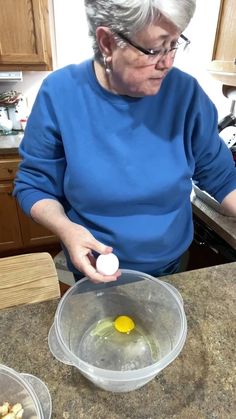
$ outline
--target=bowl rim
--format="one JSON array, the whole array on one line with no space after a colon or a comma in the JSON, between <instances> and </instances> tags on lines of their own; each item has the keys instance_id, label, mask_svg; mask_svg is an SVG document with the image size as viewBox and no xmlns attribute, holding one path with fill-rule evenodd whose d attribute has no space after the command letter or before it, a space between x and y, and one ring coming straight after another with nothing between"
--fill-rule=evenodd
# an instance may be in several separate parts
<instances>
[{"instance_id":1,"label":"bowl rim","mask_svg":"<svg viewBox=\"0 0 236 419\"><path fill-rule=\"evenodd\" d=\"M58 304L54 319L55 330L59 344L66 357L68 357L68 362L79 369L84 374L92 377L95 375L100 378L118 382L119 381L131 381L154 376L171 363L179 354L184 346L187 334L187 321L183 305L183 302L178 294L173 289L174 287L166 282L143 272L126 269L121 269L121 272L125 274L135 274L157 283L167 289L177 303L179 309L181 321L181 333L177 342L168 354L160 360L146 367L128 371L120 371L101 368L88 363L75 356L68 346L66 344L62 336L60 329L60 319L64 303L68 296L73 293L75 289L82 283L89 280L89 278L85 277L68 289ZM94 284L95 286L99 284Z\"/></svg>"},{"instance_id":2,"label":"bowl rim","mask_svg":"<svg viewBox=\"0 0 236 419\"><path fill-rule=\"evenodd\" d=\"M38 397L34 390L33 386L30 385L24 377L25 375L29 375L33 377L38 378L31 374L21 373L20 373L13 369L3 364L0 364L0 373L7 375L19 382L27 390L31 397L34 403L34 406L39 419L44 419L42 414L42 410L40 402Z\"/></svg>"}]
</instances>

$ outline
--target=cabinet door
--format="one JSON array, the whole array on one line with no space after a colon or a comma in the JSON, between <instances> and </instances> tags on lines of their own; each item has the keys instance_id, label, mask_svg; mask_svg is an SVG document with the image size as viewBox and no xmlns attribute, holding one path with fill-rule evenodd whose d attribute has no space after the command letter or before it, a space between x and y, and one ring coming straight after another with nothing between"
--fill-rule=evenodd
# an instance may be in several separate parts
<instances>
[{"instance_id":1,"label":"cabinet door","mask_svg":"<svg viewBox=\"0 0 236 419\"><path fill-rule=\"evenodd\" d=\"M12 196L13 185L11 181L7 182L0 182L0 252L5 250L14 249L22 247L22 242L21 233L18 216L17 205L15 200Z\"/></svg>"},{"instance_id":2,"label":"cabinet door","mask_svg":"<svg viewBox=\"0 0 236 419\"><path fill-rule=\"evenodd\" d=\"M51 44L50 42L49 23L48 0L0 0L0 70L52 70Z\"/></svg>"},{"instance_id":3,"label":"cabinet door","mask_svg":"<svg viewBox=\"0 0 236 419\"><path fill-rule=\"evenodd\" d=\"M209 69L213 77L217 79L223 83L229 85L236 86L236 0L221 0L220 7L219 15L214 46L212 60L210 64Z\"/></svg>"},{"instance_id":4,"label":"cabinet door","mask_svg":"<svg viewBox=\"0 0 236 419\"><path fill-rule=\"evenodd\" d=\"M58 238L51 232L45 228L35 222L29 217L25 215L22 211L18 205L18 215L20 223L22 235L23 245L25 247L40 246L38 245L50 244L59 242Z\"/></svg>"}]
</instances>

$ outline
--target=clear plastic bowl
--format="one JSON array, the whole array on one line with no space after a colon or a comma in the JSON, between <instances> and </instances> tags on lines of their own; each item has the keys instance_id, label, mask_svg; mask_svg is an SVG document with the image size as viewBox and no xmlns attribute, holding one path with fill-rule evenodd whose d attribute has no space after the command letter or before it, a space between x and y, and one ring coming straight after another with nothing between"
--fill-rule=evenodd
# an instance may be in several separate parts
<instances>
[{"instance_id":1,"label":"clear plastic bowl","mask_svg":"<svg viewBox=\"0 0 236 419\"><path fill-rule=\"evenodd\" d=\"M51 419L52 404L50 394L45 384L38 378L29 374L19 373L12 369L4 365L0 364L0 405L6 402L13 405L19 402L24 410L23 419Z\"/></svg>"},{"instance_id":2,"label":"clear plastic bowl","mask_svg":"<svg viewBox=\"0 0 236 419\"><path fill-rule=\"evenodd\" d=\"M104 284L94 284L85 277L68 290L59 303L55 316L54 323L50 330L48 340L50 349L54 356L63 363L75 366L82 374L99 387L108 391L117 392L127 392L140 388L152 379L178 356L185 342L187 333L187 324L181 295L173 286L141 272L126 270L122 270L122 275L117 281ZM121 315L129 316L134 322L136 327L128 334L117 331L114 326L114 320Z\"/></svg>"}]
</instances>

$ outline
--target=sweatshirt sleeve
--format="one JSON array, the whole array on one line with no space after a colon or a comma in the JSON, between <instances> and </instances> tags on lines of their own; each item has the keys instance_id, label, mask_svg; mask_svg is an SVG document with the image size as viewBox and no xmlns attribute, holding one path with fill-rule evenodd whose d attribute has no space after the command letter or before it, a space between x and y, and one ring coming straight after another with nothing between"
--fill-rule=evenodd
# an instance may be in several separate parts
<instances>
[{"instance_id":1,"label":"sweatshirt sleeve","mask_svg":"<svg viewBox=\"0 0 236 419\"><path fill-rule=\"evenodd\" d=\"M63 189L63 183L65 168L66 167L64 150L60 132L59 124L50 92L50 87L47 78L43 83L38 93L29 118L27 124L24 136L19 148L19 152L22 159L15 181L15 185L13 195L16 196L21 207L26 214L30 216L30 211L33 204L42 199L48 198L57 200L61 202L64 200Z\"/></svg>"},{"instance_id":2,"label":"sweatshirt sleeve","mask_svg":"<svg viewBox=\"0 0 236 419\"><path fill-rule=\"evenodd\" d=\"M198 88L195 93L194 101L197 109L192 120L193 125L191 128L192 136L191 140L192 144L192 150L195 162L195 167L193 179L196 184L215 198L219 202L223 202L222 201L226 195L236 189L236 167L230 151L224 142L220 137L218 133L218 114L215 106L198 84Z\"/></svg>"}]
</instances>

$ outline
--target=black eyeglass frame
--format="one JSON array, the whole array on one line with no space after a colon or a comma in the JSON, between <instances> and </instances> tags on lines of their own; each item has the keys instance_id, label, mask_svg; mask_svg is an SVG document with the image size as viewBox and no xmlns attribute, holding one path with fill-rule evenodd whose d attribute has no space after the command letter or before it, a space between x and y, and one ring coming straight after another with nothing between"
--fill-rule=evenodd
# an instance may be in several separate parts
<instances>
[{"instance_id":1,"label":"black eyeglass frame","mask_svg":"<svg viewBox=\"0 0 236 419\"><path fill-rule=\"evenodd\" d=\"M162 50L162 54L164 55L170 52L178 49L178 45L174 47L167 49L162 49L156 50L150 49L146 49L138 45L134 42L132 41L122 33L120 32L116 32L115 34L132 46L138 50L146 55L157 56L159 55ZM191 42L185 35L181 34L180 37L181 38L185 41L186 44L184 48L185 49Z\"/></svg>"}]
</instances>

